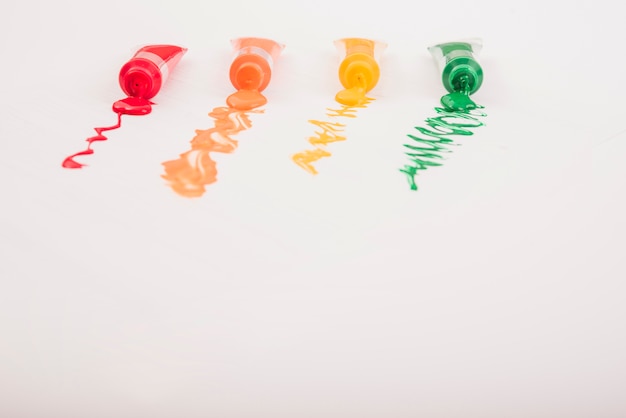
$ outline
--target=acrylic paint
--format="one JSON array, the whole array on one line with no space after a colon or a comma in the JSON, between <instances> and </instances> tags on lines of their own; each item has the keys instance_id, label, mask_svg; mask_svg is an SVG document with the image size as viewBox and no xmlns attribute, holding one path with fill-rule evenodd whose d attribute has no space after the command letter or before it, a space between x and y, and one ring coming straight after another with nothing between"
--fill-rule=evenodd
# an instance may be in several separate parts
<instances>
[{"instance_id":1,"label":"acrylic paint","mask_svg":"<svg viewBox=\"0 0 626 418\"><path fill-rule=\"evenodd\" d=\"M226 153L232 153L237 147L239 143L232 137L239 132L248 129L252 126L249 116L250 113L263 113L263 110L241 110L230 107L217 107L209 114L214 120L214 127L206 130L196 130L196 135L191 141L191 149L181 154L178 159L164 162L165 174L161 176L176 193L185 197L199 197L204 194L207 186L217 181L217 173L216 162L210 157L213 152Z\"/></svg>"},{"instance_id":2,"label":"acrylic paint","mask_svg":"<svg viewBox=\"0 0 626 418\"><path fill-rule=\"evenodd\" d=\"M269 39L252 37L233 39L232 44L235 51L235 55L229 71L231 83L238 90L227 98L227 103L230 107L242 110L247 110L264 105L268 101L261 93L268 85L271 79L274 62L278 57L285 46Z\"/></svg>"},{"instance_id":3,"label":"acrylic paint","mask_svg":"<svg viewBox=\"0 0 626 418\"><path fill-rule=\"evenodd\" d=\"M172 45L151 45L140 48L129 61L122 66L119 75L119 83L123 91L128 97L114 103L112 109L117 115L117 122L114 126L94 128L98 135L85 139L88 143L87 148L68 157L63 161L62 166L66 168L80 168L85 165L74 160L75 157L92 154L91 143L108 139L101 133L121 127L121 115L145 115L151 112L153 104L150 100L158 93L167 79L169 74L180 60L188 49Z\"/></svg>"},{"instance_id":4,"label":"acrylic paint","mask_svg":"<svg viewBox=\"0 0 626 418\"><path fill-rule=\"evenodd\" d=\"M428 48L436 62L440 71L444 87L449 93L441 98L441 102L443 106L451 110L468 110L478 107L469 96L473 94L481 87L483 80L483 70L476 58L482 47L482 43L480 39L474 39L466 41L451 42L435 45Z\"/></svg>"},{"instance_id":5,"label":"acrylic paint","mask_svg":"<svg viewBox=\"0 0 626 418\"><path fill-rule=\"evenodd\" d=\"M338 72L340 81L344 89L336 94L336 100L340 103L349 106L353 106L363 103L366 99L366 93L373 89L378 82L380 75L380 71L378 63L379 58L383 50L387 47L385 43L368 39L358 38L346 38L335 41L335 45L339 51L342 57Z\"/></svg>"},{"instance_id":6,"label":"acrylic paint","mask_svg":"<svg viewBox=\"0 0 626 418\"><path fill-rule=\"evenodd\" d=\"M308 137L308 142L315 147L311 150L306 150L293 155L292 160L302 168L312 174L318 174L317 169L313 166L313 162L325 157L330 157L332 154L325 148L328 144L336 142L344 141L348 138L343 134L347 124L337 121L343 118L356 118L356 113L357 109L366 107L373 99L366 97L358 104L353 106L343 105L339 109L327 108L327 116L333 119L324 121L318 120L307 121L315 127L314 135Z\"/></svg>"},{"instance_id":7,"label":"acrylic paint","mask_svg":"<svg viewBox=\"0 0 626 418\"><path fill-rule=\"evenodd\" d=\"M442 108L434 108L438 116L425 119L425 126L415 127L419 134L411 134L407 135L411 140L408 144L404 144L410 163L399 170L405 174L411 190L417 190L416 177L419 171L435 166L441 166L445 153L451 152L450 147L455 146L454 136L468 136L473 135L471 129L483 126L481 119L487 115L480 108L465 110L453 110Z\"/></svg>"}]
</instances>

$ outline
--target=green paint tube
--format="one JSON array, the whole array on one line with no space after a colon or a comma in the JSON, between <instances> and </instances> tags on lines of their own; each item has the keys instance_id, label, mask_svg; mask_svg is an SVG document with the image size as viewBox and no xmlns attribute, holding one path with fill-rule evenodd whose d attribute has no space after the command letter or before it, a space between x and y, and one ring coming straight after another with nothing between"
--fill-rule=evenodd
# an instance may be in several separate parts
<instances>
[{"instance_id":1,"label":"green paint tube","mask_svg":"<svg viewBox=\"0 0 626 418\"><path fill-rule=\"evenodd\" d=\"M456 92L462 92L466 91L470 94L475 93L480 87L483 81L483 71L475 56L479 53L482 48L482 41L479 39L472 39L463 41L443 43L429 47L428 49L437 63L439 69L442 76L442 81L447 91L451 93Z\"/></svg>"},{"instance_id":2,"label":"green paint tube","mask_svg":"<svg viewBox=\"0 0 626 418\"><path fill-rule=\"evenodd\" d=\"M449 93L441 98L441 102L444 107L450 110L469 110L480 107L471 100L469 96L477 91L483 83L483 72L482 68L475 58L475 54L478 54L482 47L482 42L478 39L463 41L451 42L435 45L428 48L430 52L435 60L442 75L442 81L444 86Z\"/></svg>"}]
</instances>

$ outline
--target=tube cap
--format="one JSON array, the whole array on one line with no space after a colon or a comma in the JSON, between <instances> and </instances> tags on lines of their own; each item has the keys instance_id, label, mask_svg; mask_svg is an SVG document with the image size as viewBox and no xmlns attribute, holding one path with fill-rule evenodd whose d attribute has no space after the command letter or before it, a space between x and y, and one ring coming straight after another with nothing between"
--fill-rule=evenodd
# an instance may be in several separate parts
<instances>
[{"instance_id":1,"label":"tube cap","mask_svg":"<svg viewBox=\"0 0 626 418\"><path fill-rule=\"evenodd\" d=\"M377 83L379 78L380 72L378 65L372 57L366 54L358 53L350 55L343 60L339 68L339 76L341 84L347 89L355 87L363 87L367 91L372 90Z\"/></svg>"},{"instance_id":2,"label":"tube cap","mask_svg":"<svg viewBox=\"0 0 626 418\"><path fill-rule=\"evenodd\" d=\"M243 62L237 69L235 75L235 82L239 89L254 90L259 90L264 78L264 72L260 65L254 62Z\"/></svg>"},{"instance_id":3,"label":"tube cap","mask_svg":"<svg viewBox=\"0 0 626 418\"><path fill-rule=\"evenodd\" d=\"M162 80L162 76L157 66L150 61L136 58L126 63L120 71L119 78L119 82L122 89L128 96L146 99L149 99L155 96L161 88Z\"/></svg>"},{"instance_id":4,"label":"tube cap","mask_svg":"<svg viewBox=\"0 0 626 418\"><path fill-rule=\"evenodd\" d=\"M467 79L467 85L469 89L469 94L473 94L479 89L482 84L483 78L483 71L481 66L474 59L467 57L459 57L450 61L446 66L443 73L443 83L447 90L451 92L463 91L462 81L465 76Z\"/></svg>"}]
</instances>

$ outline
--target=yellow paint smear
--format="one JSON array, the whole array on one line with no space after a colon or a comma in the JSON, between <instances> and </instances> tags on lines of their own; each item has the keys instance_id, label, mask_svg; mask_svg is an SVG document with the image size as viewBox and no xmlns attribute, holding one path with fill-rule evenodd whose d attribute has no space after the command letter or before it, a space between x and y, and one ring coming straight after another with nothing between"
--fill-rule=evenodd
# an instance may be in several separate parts
<instances>
[{"instance_id":1,"label":"yellow paint smear","mask_svg":"<svg viewBox=\"0 0 626 418\"><path fill-rule=\"evenodd\" d=\"M345 124L340 122L332 121L310 120L308 122L317 128L312 136L308 137L308 142L316 148L310 150L306 150L293 155L292 160L305 170L314 175L318 174L318 172L312 163L322 158L333 155L325 148L328 144L336 142L344 141L348 138L344 135ZM365 108L373 99L372 98L364 97L364 99L357 104L350 106L343 104L340 109L327 108L327 116L334 118L355 118L358 108Z\"/></svg>"}]
</instances>

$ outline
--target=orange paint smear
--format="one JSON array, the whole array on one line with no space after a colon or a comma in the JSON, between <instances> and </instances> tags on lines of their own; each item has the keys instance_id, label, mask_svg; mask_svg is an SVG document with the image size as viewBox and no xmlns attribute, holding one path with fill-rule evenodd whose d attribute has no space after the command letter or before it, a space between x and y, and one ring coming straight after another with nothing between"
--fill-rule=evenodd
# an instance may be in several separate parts
<instances>
[{"instance_id":1,"label":"orange paint smear","mask_svg":"<svg viewBox=\"0 0 626 418\"><path fill-rule=\"evenodd\" d=\"M263 110L243 110L230 107L216 107L209 114L214 120L214 127L206 130L196 130L196 136L190 141L191 149L185 152L176 160L167 161L163 163L165 174L161 176L176 193L184 197L199 197L203 195L207 186L217 181L217 174L216 163L211 157L211 153L215 152L224 153L231 153L237 148L238 142L231 137L252 126L249 116L250 113L263 113Z\"/></svg>"},{"instance_id":2,"label":"orange paint smear","mask_svg":"<svg viewBox=\"0 0 626 418\"><path fill-rule=\"evenodd\" d=\"M308 137L309 142L315 149L303 151L292 156L292 160L303 169L314 175L318 174L318 172L312 163L322 158L333 155L325 148L328 144L341 141L345 141L347 138L344 134L345 123L314 120L307 121L318 129L314 131L315 135ZM356 118L356 113L359 108L366 108L368 104L375 99L365 97L360 103L353 105L348 105L342 104L340 109L327 108L327 116L334 118Z\"/></svg>"}]
</instances>

